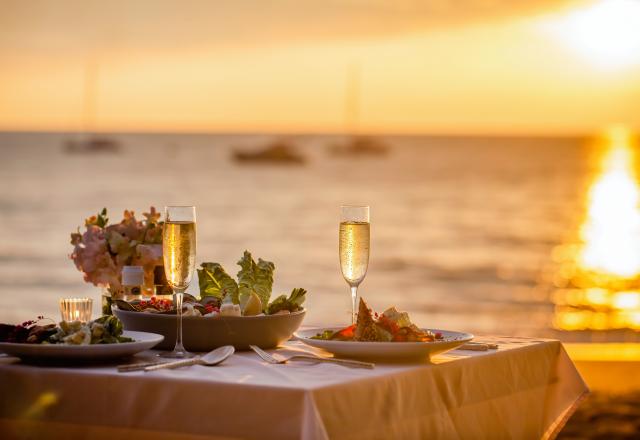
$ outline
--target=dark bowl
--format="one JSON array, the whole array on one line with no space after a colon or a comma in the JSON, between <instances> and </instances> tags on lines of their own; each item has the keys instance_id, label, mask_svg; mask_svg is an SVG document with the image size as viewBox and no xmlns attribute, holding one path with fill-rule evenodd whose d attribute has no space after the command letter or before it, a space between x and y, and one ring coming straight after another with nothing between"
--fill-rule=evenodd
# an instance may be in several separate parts
<instances>
[{"instance_id":1,"label":"dark bowl","mask_svg":"<svg viewBox=\"0 0 640 440\"><path fill-rule=\"evenodd\" d=\"M273 348L289 339L301 324L307 311L303 310L289 314L258 316L236 317L228 316L211 318L207 317L183 317L183 344L188 351L209 351L217 347L225 345L232 345L239 350L246 350L251 345L256 345L262 348ZM113 314L123 322L125 330L143 331L164 335L164 340L154 348L168 350L173 349L176 340L177 320L176 315L168 315L128 311L118 309L113 306Z\"/></svg>"}]
</instances>

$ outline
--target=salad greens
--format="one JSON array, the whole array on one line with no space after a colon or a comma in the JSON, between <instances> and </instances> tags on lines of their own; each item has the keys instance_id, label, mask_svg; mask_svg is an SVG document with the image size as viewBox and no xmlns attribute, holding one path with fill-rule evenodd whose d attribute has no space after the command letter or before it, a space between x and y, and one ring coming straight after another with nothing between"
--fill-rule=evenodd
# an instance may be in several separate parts
<instances>
[{"instance_id":1,"label":"salad greens","mask_svg":"<svg viewBox=\"0 0 640 440\"><path fill-rule=\"evenodd\" d=\"M233 302L238 304L238 285L232 277L226 273L223 267L218 263L212 263L206 262L201 264L202 269L198 269L200 293L202 297L211 296L218 298L220 301L228 295L230 295Z\"/></svg>"},{"instance_id":2,"label":"salad greens","mask_svg":"<svg viewBox=\"0 0 640 440\"><path fill-rule=\"evenodd\" d=\"M198 269L200 293L202 297L212 296L218 299L220 303L230 299L233 304L243 304L247 302L252 293L256 294L261 301L262 311L267 314L274 314L285 310L291 312L300 310L305 298L306 290L301 288L294 289L289 297L282 295L269 304L273 286L275 266L272 262L259 258L257 264L249 251L245 251L242 257L238 262L240 269L237 273L237 282L229 275L219 263L206 262L201 264L202 268Z\"/></svg>"},{"instance_id":3,"label":"salad greens","mask_svg":"<svg viewBox=\"0 0 640 440\"><path fill-rule=\"evenodd\" d=\"M89 324L92 331L92 337L91 344L100 343L105 344L121 342L131 342L134 340L128 337L122 336L124 329L122 322L115 316L111 315L105 315L96 319Z\"/></svg>"},{"instance_id":4,"label":"salad greens","mask_svg":"<svg viewBox=\"0 0 640 440\"><path fill-rule=\"evenodd\" d=\"M41 343L52 343L50 344L62 343L76 345L99 344L109 344L127 342L133 342L132 338L123 336L123 326L121 321L116 317L112 315L105 315L95 320L85 323L78 321L62 321L57 328L55 333Z\"/></svg>"},{"instance_id":5,"label":"salad greens","mask_svg":"<svg viewBox=\"0 0 640 440\"><path fill-rule=\"evenodd\" d=\"M242 269L237 273L238 279L238 299L243 304L254 291L261 300L263 311L270 300L273 283L273 273L275 269L275 265L271 262L263 260L259 258L257 265L249 252L245 250L243 256L237 263Z\"/></svg>"},{"instance_id":6,"label":"salad greens","mask_svg":"<svg viewBox=\"0 0 640 440\"><path fill-rule=\"evenodd\" d=\"M272 303L268 305L267 310L267 314L274 314L279 312L285 310L292 312L296 311L300 309L302 304L305 300L305 295L307 291L302 288L294 288L289 297L283 294L276 298Z\"/></svg>"}]
</instances>

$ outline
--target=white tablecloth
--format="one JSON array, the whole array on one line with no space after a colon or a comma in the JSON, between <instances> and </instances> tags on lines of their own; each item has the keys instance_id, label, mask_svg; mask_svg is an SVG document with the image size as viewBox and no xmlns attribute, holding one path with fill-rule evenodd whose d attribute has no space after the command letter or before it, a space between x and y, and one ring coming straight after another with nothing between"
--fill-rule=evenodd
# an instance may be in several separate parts
<instances>
[{"instance_id":1,"label":"white tablecloth","mask_svg":"<svg viewBox=\"0 0 640 440\"><path fill-rule=\"evenodd\" d=\"M299 362L282 365L267 365L251 352L239 352L219 367L196 367L152 372L118 373L114 365L76 368L28 366L9 358L0 358L0 438L18 438L165 439L243 438L278 439L367 439L422 438L437 439L524 439L553 438L588 389L558 341L499 337L479 337L484 341L496 341L500 349L484 352L454 351L436 357L431 364L378 364L374 370L347 368L339 365ZM296 341L285 345L286 350L312 350ZM148 352L135 358L132 363L153 354Z\"/></svg>"}]
</instances>

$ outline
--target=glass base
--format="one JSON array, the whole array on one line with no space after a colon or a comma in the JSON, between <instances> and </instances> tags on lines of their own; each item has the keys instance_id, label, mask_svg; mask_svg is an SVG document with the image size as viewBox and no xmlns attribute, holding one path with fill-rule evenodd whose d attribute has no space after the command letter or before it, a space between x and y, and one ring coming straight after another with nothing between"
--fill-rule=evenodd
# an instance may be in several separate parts
<instances>
[{"instance_id":1,"label":"glass base","mask_svg":"<svg viewBox=\"0 0 640 440\"><path fill-rule=\"evenodd\" d=\"M173 350L175 351L167 352L163 352L158 354L157 356L164 358L181 359L185 359L194 357L195 355L185 350Z\"/></svg>"}]
</instances>

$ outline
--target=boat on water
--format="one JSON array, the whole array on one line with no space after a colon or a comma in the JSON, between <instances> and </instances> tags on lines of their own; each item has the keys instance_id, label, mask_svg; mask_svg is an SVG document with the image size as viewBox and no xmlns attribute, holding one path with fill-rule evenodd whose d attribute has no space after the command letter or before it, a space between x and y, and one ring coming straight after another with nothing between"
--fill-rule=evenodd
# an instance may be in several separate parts
<instances>
[{"instance_id":1,"label":"boat on water","mask_svg":"<svg viewBox=\"0 0 640 440\"><path fill-rule=\"evenodd\" d=\"M306 158L298 152L295 151L295 147L288 141L279 140L271 143L259 150L253 151L235 149L233 152L233 158L236 162L241 163L249 164L253 163L258 164L274 164L301 165L306 162Z\"/></svg>"},{"instance_id":2,"label":"boat on water","mask_svg":"<svg viewBox=\"0 0 640 440\"><path fill-rule=\"evenodd\" d=\"M84 139L71 139L66 141L64 145L64 151L68 153L79 154L112 153L116 153L119 152L121 148L121 144L114 139L106 137L91 137Z\"/></svg>"},{"instance_id":3,"label":"boat on water","mask_svg":"<svg viewBox=\"0 0 640 440\"><path fill-rule=\"evenodd\" d=\"M339 156L355 157L372 156L382 156L387 154L389 150L389 146L378 138L363 136L353 136L344 143L332 145L329 147L329 151L332 155Z\"/></svg>"},{"instance_id":4,"label":"boat on water","mask_svg":"<svg viewBox=\"0 0 640 440\"><path fill-rule=\"evenodd\" d=\"M63 146L63 152L71 154L79 154L118 153L121 149L121 143L115 139L106 135L96 133L96 129L98 102L99 67L95 61L88 60L85 66L84 75L84 84L82 113L82 124L80 132L71 138L64 141Z\"/></svg>"},{"instance_id":5,"label":"boat on water","mask_svg":"<svg viewBox=\"0 0 640 440\"><path fill-rule=\"evenodd\" d=\"M373 157L384 156L389 152L389 146L384 142L378 138L371 136L360 135L358 128L360 109L361 67L359 63L355 62L350 65L347 71L345 101L345 123L344 140L339 143L328 145L327 150L330 155L351 158Z\"/></svg>"}]
</instances>

